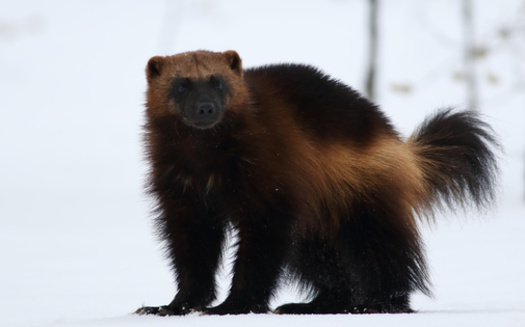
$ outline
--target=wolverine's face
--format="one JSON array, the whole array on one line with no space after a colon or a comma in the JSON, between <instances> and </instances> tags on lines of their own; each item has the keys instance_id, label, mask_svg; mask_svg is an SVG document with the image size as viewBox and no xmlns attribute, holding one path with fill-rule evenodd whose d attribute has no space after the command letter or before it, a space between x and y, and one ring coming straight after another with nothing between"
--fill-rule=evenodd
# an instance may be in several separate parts
<instances>
[{"instance_id":1,"label":"wolverine's face","mask_svg":"<svg viewBox=\"0 0 525 327\"><path fill-rule=\"evenodd\" d=\"M148 98L147 104L149 116L161 116L172 115L185 124L193 128L202 130L214 127L220 123L227 109L234 107L235 99L238 100L240 93L239 88L242 83L242 74L241 61L237 53L233 51L229 51L222 53L217 53L205 51L197 51L166 57L152 57L148 63L146 72L148 81Z\"/></svg>"},{"instance_id":2,"label":"wolverine's face","mask_svg":"<svg viewBox=\"0 0 525 327\"><path fill-rule=\"evenodd\" d=\"M209 77L196 80L188 77L179 77L174 80L171 91L169 95L173 100L179 110L180 118L188 125L200 129L211 128L221 120L225 110L225 104L228 93L228 88L225 83L224 78L220 75L212 75Z\"/></svg>"}]
</instances>

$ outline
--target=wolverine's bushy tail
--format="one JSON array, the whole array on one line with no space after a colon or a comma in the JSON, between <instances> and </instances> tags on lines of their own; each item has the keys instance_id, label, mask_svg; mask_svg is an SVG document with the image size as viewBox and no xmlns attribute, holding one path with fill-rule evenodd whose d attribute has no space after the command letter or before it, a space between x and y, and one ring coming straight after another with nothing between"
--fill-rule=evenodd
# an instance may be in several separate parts
<instances>
[{"instance_id":1,"label":"wolverine's bushy tail","mask_svg":"<svg viewBox=\"0 0 525 327\"><path fill-rule=\"evenodd\" d=\"M497 157L495 151L499 146L492 128L486 123L482 121L477 113L473 111L458 111L451 109L445 109L438 112L425 120L413 134L408 141L418 156L418 163L423 173L426 187L425 198L422 205L426 210L438 205L438 207L459 205L464 207L472 203L479 209L489 206L494 202L498 173Z\"/></svg>"}]
</instances>

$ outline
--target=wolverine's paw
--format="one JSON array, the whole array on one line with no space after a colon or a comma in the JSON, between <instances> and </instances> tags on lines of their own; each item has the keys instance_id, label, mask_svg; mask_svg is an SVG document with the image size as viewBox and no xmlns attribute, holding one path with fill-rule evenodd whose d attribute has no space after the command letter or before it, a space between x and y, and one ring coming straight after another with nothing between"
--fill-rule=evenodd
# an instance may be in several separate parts
<instances>
[{"instance_id":1,"label":"wolverine's paw","mask_svg":"<svg viewBox=\"0 0 525 327\"><path fill-rule=\"evenodd\" d=\"M165 316L169 315L169 308L166 306L157 306L155 307L142 307L138 309L134 312L134 314L143 315L152 315Z\"/></svg>"},{"instance_id":2,"label":"wolverine's paw","mask_svg":"<svg viewBox=\"0 0 525 327\"><path fill-rule=\"evenodd\" d=\"M273 312L277 314L313 314L311 306L307 303L290 303L288 304L282 305L276 308Z\"/></svg>"},{"instance_id":3,"label":"wolverine's paw","mask_svg":"<svg viewBox=\"0 0 525 327\"><path fill-rule=\"evenodd\" d=\"M209 315L233 315L253 313L267 313L269 310L266 305L241 305L231 302L226 301L221 304L215 307L207 308L203 310L203 313Z\"/></svg>"},{"instance_id":4,"label":"wolverine's paw","mask_svg":"<svg viewBox=\"0 0 525 327\"><path fill-rule=\"evenodd\" d=\"M354 314L367 314L388 313L414 313L415 311L411 309L408 305L384 304L378 304L374 305L357 305L352 307L350 312Z\"/></svg>"},{"instance_id":5,"label":"wolverine's paw","mask_svg":"<svg viewBox=\"0 0 525 327\"><path fill-rule=\"evenodd\" d=\"M349 312L345 309L338 306L324 305L320 305L317 303L312 302L310 303L291 303L282 305L275 309L273 312L277 314L344 314Z\"/></svg>"},{"instance_id":6,"label":"wolverine's paw","mask_svg":"<svg viewBox=\"0 0 525 327\"><path fill-rule=\"evenodd\" d=\"M140 315L146 315L169 316L179 316L187 314L196 311L191 308L180 307L182 308L174 308L170 306L154 306L152 307L142 307L136 310L134 313Z\"/></svg>"}]
</instances>

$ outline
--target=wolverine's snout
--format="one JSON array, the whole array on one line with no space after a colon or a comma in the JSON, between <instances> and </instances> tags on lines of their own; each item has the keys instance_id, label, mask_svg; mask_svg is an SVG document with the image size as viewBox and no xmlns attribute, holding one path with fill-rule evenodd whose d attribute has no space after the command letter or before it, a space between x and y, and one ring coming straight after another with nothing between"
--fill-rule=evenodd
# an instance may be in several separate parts
<instances>
[{"instance_id":1,"label":"wolverine's snout","mask_svg":"<svg viewBox=\"0 0 525 327\"><path fill-rule=\"evenodd\" d=\"M219 121L220 117L220 111L218 107L212 102L201 102L196 104L193 108L192 112L190 114L191 118L190 121L191 125L197 128L204 129L209 128L215 125Z\"/></svg>"}]
</instances>

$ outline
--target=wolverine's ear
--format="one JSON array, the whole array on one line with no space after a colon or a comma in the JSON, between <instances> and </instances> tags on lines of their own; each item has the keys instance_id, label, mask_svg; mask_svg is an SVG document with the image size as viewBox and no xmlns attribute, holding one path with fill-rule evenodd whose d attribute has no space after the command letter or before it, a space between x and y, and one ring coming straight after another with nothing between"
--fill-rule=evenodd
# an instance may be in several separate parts
<instances>
[{"instance_id":1,"label":"wolverine's ear","mask_svg":"<svg viewBox=\"0 0 525 327\"><path fill-rule=\"evenodd\" d=\"M146 74L148 81L151 81L157 77L160 76L165 59L165 57L157 56L153 56L148 62L146 70Z\"/></svg>"},{"instance_id":2,"label":"wolverine's ear","mask_svg":"<svg viewBox=\"0 0 525 327\"><path fill-rule=\"evenodd\" d=\"M233 50L230 50L223 53L223 54L226 58L230 66L230 68L240 74L242 73L242 62L240 57L237 52Z\"/></svg>"}]
</instances>

